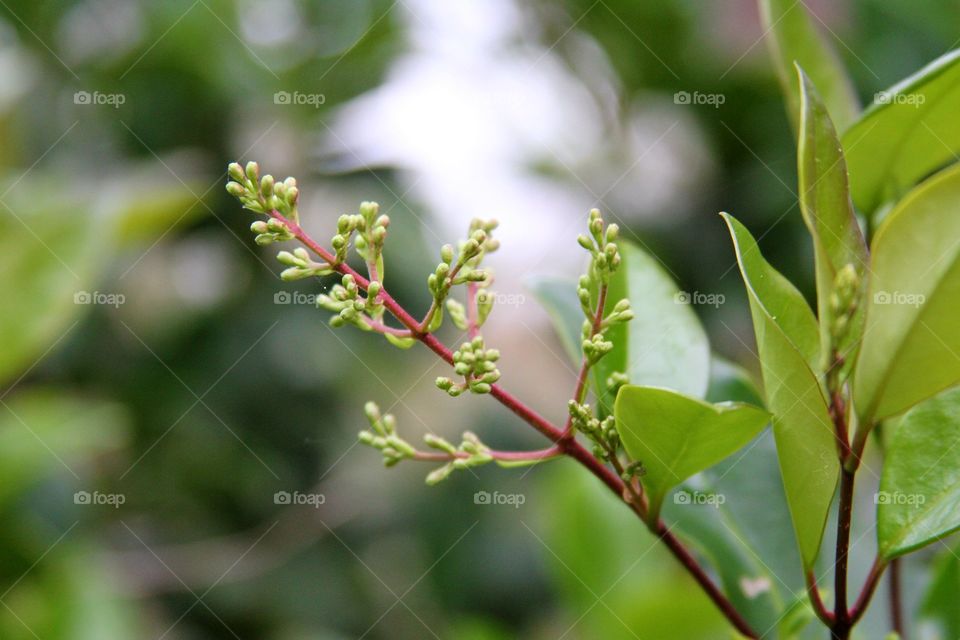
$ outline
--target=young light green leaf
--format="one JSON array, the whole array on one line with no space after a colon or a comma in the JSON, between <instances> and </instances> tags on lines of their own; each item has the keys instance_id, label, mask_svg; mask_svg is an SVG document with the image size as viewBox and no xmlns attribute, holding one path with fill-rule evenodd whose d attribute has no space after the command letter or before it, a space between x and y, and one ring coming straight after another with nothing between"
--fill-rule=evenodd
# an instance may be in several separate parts
<instances>
[{"instance_id":1,"label":"young light green leaf","mask_svg":"<svg viewBox=\"0 0 960 640\"><path fill-rule=\"evenodd\" d=\"M801 95L796 84L793 66L795 62L802 66L820 89L827 107L838 127L843 130L856 118L860 111L859 100L841 62L816 26L804 3L793 0L758 0L768 42L787 103L788 114L795 129L799 128Z\"/></svg>"},{"instance_id":2,"label":"young light green leaf","mask_svg":"<svg viewBox=\"0 0 960 640\"><path fill-rule=\"evenodd\" d=\"M827 370L834 358L833 349L839 350L852 363L855 354L846 353L848 346L858 344L863 325L862 307L845 319L839 320L846 325L840 344L833 344L831 337L835 323L832 298L838 273L848 265L852 265L857 275L865 272L868 260L866 244L851 204L845 163L842 149L826 107L809 77L798 65L796 69L799 82L800 104L800 128L798 140L798 168L800 208L805 222L813 238L814 246L821 348L820 370Z\"/></svg>"},{"instance_id":3,"label":"young light green leaf","mask_svg":"<svg viewBox=\"0 0 960 640\"><path fill-rule=\"evenodd\" d=\"M854 384L855 406L864 426L894 415L960 381L960 324L957 320L960 309L960 215L960 165L955 165L921 184L897 205L878 230L872 246L872 273L867 296L867 319Z\"/></svg>"},{"instance_id":4,"label":"young light green leaf","mask_svg":"<svg viewBox=\"0 0 960 640\"><path fill-rule=\"evenodd\" d=\"M906 413L887 451L880 483L880 492L876 495L877 512L878 553L888 560L925 546L960 528L960 388L945 392Z\"/></svg>"},{"instance_id":5,"label":"young light green leaf","mask_svg":"<svg viewBox=\"0 0 960 640\"><path fill-rule=\"evenodd\" d=\"M579 365L582 357L581 350L581 329L584 318L577 296L577 280L551 276L535 276L527 279L526 284L549 315L561 344L575 366Z\"/></svg>"},{"instance_id":6,"label":"young light green leaf","mask_svg":"<svg viewBox=\"0 0 960 640\"><path fill-rule=\"evenodd\" d=\"M662 388L626 385L618 392L614 412L618 432L625 448L632 458L643 463L645 472L641 479L649 501L649 517L653 522L657 519L664 498L669 490L693 475L711 466L741 448L756 436L770 420L767 412L754 406L738 403L711 404Z\"/></svg>"},{"instance_id":7,"label":"young light green leaf","mask_svg":"<svg viewBox=\"0 0 960 640\"><path fill-rule=\"evenodd\" d=\"M960 120L956 117L960 103L960 50L954 50L940 57L912 76L885 91L878 93L874 102L842 136L851 180L853 201L863 213L871 215L882 205L899 197L925 176L955 159L960 147Z\"/></svg>"},{"instance_id":8,"label":"young light green leaf","mask_svg":"<svg viewBox=\"0 0 960 640\"><path fill-rule=\"evenodd\" d=\"M614 372L627 372L631 384L666 387L696 398L703 398L708 387L710 352L708 338L689 300L659 262L636 245L626 241L619 241L622 263L610 283L605 313L610 313L620 299L629 298L636 317L629 322L611 327L606 334L615 348L594 367L596 387L602 404L612 408L613 399L607 392L606 381Z\"/></svg>"},{"instance_id":9,"label":"young light green leaf","mask_svg":"<svg viewBox=\"0 0 960 640\"><path fill-rule=\"evenodd\" d=\"M761 364L768 408L774 415L773 427L785 490L804 566L812 567L818 554L824 528L839 474L839 468L832 424L820 384L810 367L811 359L815 360L819 351L816 321L799 292L762 257L753 238L743 225L727 214L722 214L730 229L749 299Z\"/></svg>"}]
</instances>

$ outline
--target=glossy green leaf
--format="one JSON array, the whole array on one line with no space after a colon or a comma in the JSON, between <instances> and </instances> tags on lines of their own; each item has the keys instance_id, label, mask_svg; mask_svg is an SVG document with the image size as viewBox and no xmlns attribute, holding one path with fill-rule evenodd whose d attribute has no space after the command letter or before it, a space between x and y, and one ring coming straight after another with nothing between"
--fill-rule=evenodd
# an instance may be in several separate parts
<instances>
[{"instance_id":1,"label":"glossy green leaf","mask_svg":"<svg viewBox=\"0 0 960 640\"><path fill-rule=\"evenodd\" d=\"M665 387L696 398L703 398L708 387L710 355L709 341L695 311L661 263L649 254L630 242L622 241L620 245L622 263L610 284L607 301L607 313L622 297L630 300L635 316L632 321L611 327L606 336L615 344L614 349L600 361L594 370L598 393L603 395L602 403L610 408L614 399L606 393L606 381L614 372L625 371L631 384Z\"/></svg>"},{"instance_id":2,"label":"glossy green leaf","mask_svg":"<svg viewBox=\"0 0 960 640\"><path fill-rule=\"evenodd\" d=\"M833 359L831 351L835 347L851 362L856 355L848 353L850 346L858 344L863 327L862 307L854 315L842 345L830 345L831 326L834 321L831 300L837 273L851 263L859 275L868 269L867 247L850 200L846 166L841 145L826 107L809 77L797 66L801 102L798 144L798 170L800 207L805 222L812 236L814 244L820 338L822 348L820 370L826 371Z\"/></svg>"},{"instance_id":3,"label":"glossy green leaf","mask_svg":"<svg viewBox=\"0 0 960 640\"><path fill-rule=\"evenodd\" d=\"M881 93L858 121L842 135L850 175L853 201L862 212L871 214L884 204L893 201L930 173L955 160L960 147L960 120L956 117L960 108L960 49L942 56L914 75Z\"/></svg>"},{"instance_id":4,"label":"glossy green leaf","mask_svg":"<svg viewBox=\"0 0 960 640\"><path fill-rule=\"evenodd\" d=\"M616 426L625 449L633 459L643 463L646 473L641 477L650 505L650 519L655 520L668 491L691 476L715 464L741 448L756 436L769 421L769 414L754 406L738 403L710 404L667 389L627 385L619 391L615 405Z\"/></svg>"},{"instance_id":5,"label":"glossy green leaf","mask_svg":"<svg viewBox=\"0 0 960 640\"><path fill-rule=\"evenodd\" d=\"M960 388L945 392L915 408L905 415L887 450L877 500L877 529L879 554L887 559L899 556L931 543L960 528Z\"/></svg>"},{"instance_id":6,"label":"glossy green leaf","mask_svg":"<svg viewBox=\"0 0 960 640\"><path fill-rule=\"evenodd\" d=\"M867 319L854 385L856 407L862 423L867 425L898 413L960 381L960 241L960 164L925 181L899 203L884 221L874 238L872 252L872 274L867 297Z\"/></svg>"},{"instance_id":7,"label":"glossy green leaf","mask_svg":"<svg viewBox=\"0 0 960 640\"><path fill-rule=\"evenodd\" d=\"M832 423L820 383L810 367L811 358L815 360L819 349L816 321L799 292L780 274L766 262L749 232L731 216L722 214L730 229L750 303L765 388L766 405L774 417L773 425L782 477L804 567L812 567L816 559L839 473Z\"/></svg>"},{"instance_id":8,"label":"glossy green leaf","mask_svg":"<svg viewBox=\"0 0 960 640\"><path fill-rule=\"evenodd\" d=\"M579 365L582 359L581 346L581 329L584 318L577 296L577 282L572 279L550 276L535 276L527 279L526 284L549 315L561 343L572 363Z\"/></svg>"},{"instance_id":9,"label":"glossy green leaf","mask_svg":"<svg viewBox=\"0 0 960 640\"><path fill-rule=\"evenodd\" d=\"M843 130L856 118L860 111L859 100L842 64L831 47L825 40L821 31L814 23L815 18L808 12L804 3L793 0L760 0L759 3L765 31L787 104L788 114L795 128L799 126L801 97L796 82L793 66L795 62L802 66L821 90L825 103L838 127Z\"/></svg>"}]
</instances>

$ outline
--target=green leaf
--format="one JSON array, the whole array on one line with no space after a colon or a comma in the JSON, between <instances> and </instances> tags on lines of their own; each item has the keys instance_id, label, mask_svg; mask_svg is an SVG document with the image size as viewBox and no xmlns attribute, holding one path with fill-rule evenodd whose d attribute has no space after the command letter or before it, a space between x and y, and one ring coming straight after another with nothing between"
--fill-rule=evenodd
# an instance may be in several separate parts
<instances>
[{"instance_id":1,"label":"green leaf","mask_svg":"<svg viewBox=\"0 0 960 640\"><path fill-rule=\"evenodd\" d=\"M866 324L854 384L855 406L863 424L868 428L874 422L899 413L960 381L960 324L957 320L960 309L960 200L960 165L955 165L921 184L897 205L878 230L872 246L873 268L867 299Z\"/></svg>"},{"instance_id":2,"label":"green leaf","mask_svg":"<svg viewBox=\"0 0 960 640\"><path fill-rule=\"evenodd\" d=\"M773 427L785 490L804 566L812 567L818 554L824 528L839 474L839 467L832 424L820 384L810 367L811 358L815 360L819 349L816 321L799 292L762 257L753 238L743 225L727 214L722 214L730 229L749 299L763 375L767 408L774 414Z\"/></svg>"},{"instance_id":3,"label":"green leaf","mask_svg":"<svg viewBox=\"0 0 960 640\"><path fill-rule=\"evenodd\" d=\"M808 12L804 3L793 0L760 0L760 9L770 49L787 104L788 114L795 129L799 126L801 97L796 84L793 66L795 62L804 68L822 92L826 106L840 129L844 129L856 118L860 111L859 100L841 62L813 22L813 18Z\"/></svg>"},{"instance_id":4,"label":"green leaf","mask_svg":"<svg viewBox=\"0 0 960 640\"><path fill-rule=\"evenodd\" d=\"M724 591L737 609L754 629L770 629L776 626L782 612L782 601L779 594L779 583L755 551L748 546L725 508L729 495L713 491L710 487L698 484L696 489L681 488L673 501L665 501L663 515L672 530L677 531L689 546L708 558L711 565L715 567ZM712 504L694 504L676 499L677 496L707 495L713 498Z\"/></svg>"},{"instance_id":5,"label":"green leaf","mask_svg":"<svg viewBox=\"0 0 960 640\"><path fill-rule=\"evenodd\" d=\"M69 198L64 194L39 182L17 188L0 207L5 224L0 240L0 297L4 308L0 316L0 335L5 337L0 354L0 382L13 379L36 362L48 348L70 331L72 323L89 307L75 302L75 295L92 292L108 243L91 219L87 202Z\"/></svg>"},{"instance_id":6,"label":"green leaf","mask_svg":"<svg viewBox=\"0 0 960 640\"><path fill-rule=\"evenodd\" d=\"M741 448L756 436L769 421L769 413L754 406L738 403L710 404L667 389L626 385L618 393L615 406L616 425L625 449L633 459L643 463L645 472L641 479L650 503L649 516L652 522L657 519L664 498L669 490L693 475L715 464Z\"/></svg>"},{"instance_id":7,"label":"green leaf","mask_svg":"<svg viewBox=\"0 0 960 640\"><path fill-rule=\"evenodd\" d=\"M764 401L755 381L749 373L741 367L715 354L711 359L709 385L705 400L714 403L728 401L735 401L748 403L757 406L763 406Z\"/></svg>"},{"instance_id":8,"label":"green leaf","mask_svg":"<svg viewBox=\"0 0 960 640\"><path fill-rule=\"evenodd\" d=\"M944 638L960 638L960 609L956 605L956 595L960 590L960 547L947 547L936 562L933 568L933 574L929 588L923 599L921 607L921 617L932 621L939 626Z\"/></svg>"},{"instance_id":9,"label":"green leaf","mask_svg":"<svg viewBox=\"0 0 960 640\"><path fill-rule=\"evenodd\" d=\"M557 334L564 349L576 367L581 363L581 329L584 318L577 296L577 282L571 279L549 276L535 276L527 279L526 284L550 316Z\"/></svg>"},{"instance_id":10,"label":"green leaf","mask_svg":"<svg viewBox=\"0 0 960 640\"><path fill-rule=\"evenodd\" d=\"M877 500L878 551L883 558L888 560L925 546L960 528L960 388L945 392L906 413L887 450Z\"/></svg>"},{"instance_id":11,"label":"green leaf","mask_svg":"<svg viewBox=\"0 0 960 640\"><path fill-rule=\"evenodd\" d=\"M50 474L58 473L70 476L80 473L82 466L98 455L117 449L124 443L125 415L116 405L80 399L53 389L33 389L28 392L20 392L5 398L0 406L0 506L4 505L30 486Z\"/></svg>"},{"instance_id":12,"label":"green leaf","mask_svg":"<svg viewBox=\"0 0 960 640\"><path fill-rule=\"evenodd\" d=\"M665 387L696 398L703 398L708 387L710 354L708 338L692 306L685 302L678 287L659 261L632 243L623 240L619 243L622 264L610 282L606 305L608 314L620 299L629 298L635 316L632 321L611 327L606 334L615 347L594 368L596 386L603 406L612 407L614 398L606 390L606 381L614 372L627 372L631 384Z\"/></svg>"},{"instance_id":13,"label":"green leaf","mask_svg":"<svg viewBox=\"0 0 960 640\"><path fill-rule=\"evenodd\" d=\"M851 264L860 275L868 268L867 248L850 200L846 167L842 149L826 107L810 79L801 68L797 67L801 103L800 126L798 141L798 171L801 211L814 243L821 349L820 370L826 371L833 359L832 349L836 348L851 363L856 355L847 352L858 343L863 327L862 307L851 319L844 342L832 346L831 331L834 321L831 300L838 271Z\"/></svg>"},{"instance_id":14,"label":"green leaf","mask_svg":"<svg viewBox=\"0 0 960 640\"><path fill-rule=\"evenodd\" d=\"M960 146L960 120L956 117L960 106L960 50L955 50L942 56L912 76L881 93L860 119L842 135L851 181L853 201L863 213L872 214L883 205L898 198L924 177L955 159Z\"/></svg>"}]
</instances>

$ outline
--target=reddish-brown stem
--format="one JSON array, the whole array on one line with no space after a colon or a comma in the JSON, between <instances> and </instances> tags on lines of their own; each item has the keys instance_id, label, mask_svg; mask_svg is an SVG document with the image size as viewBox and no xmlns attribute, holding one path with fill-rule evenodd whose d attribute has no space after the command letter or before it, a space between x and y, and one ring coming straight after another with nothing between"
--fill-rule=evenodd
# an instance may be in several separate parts
<instances>
[{"instance_id":1,"label":"reddish-brown stem","mask_svg":"<svg viewBox=\"0 0 960 640\"><path fill-rule=\"evenodd\" d=\"M544 449L529 451L508 451L490 450L486 452L496 460L508 462L542 461L565 454L559 446L555 445ZM472 454L465 452L449 453L438 451L419 451L413 456L414 460L443 462L458 458L469 458Z\"/></svg>"},{"instance_id":2,"label":"reddish-brown stem","mask_svg":"<svg viewBox=\"0 0 960 640\"><path fill-rule=\"evenodd\" d=\"M489 394L529 425L554 442L563 453L576 460L601 481L616 495L623 500L626 485L621 478L574 438L563 438L564 430L557 427L498 385L493 384ZM748 638L756 639L758 636L699 564L697 560L669 530L661 520L651 529L661 538L674 555L694 578L729 621L739 632ZM430 349L448 364L453 364L453 353L431 333L426 333L421 325L382 287L377 298L399 322L410 331L412 336ZM339 273L352 276L360 288L367 290L369 281L345 263L337 264L334 256L314 240L296 223L274 210L269 212L270 216L282 222L303 245L334 266ZM627 502L633 511L646 523L645 512L641 505Z\"/></svg>"},{"instance_id":3,"label":"reddish-brown stem","mask_svg":"<svg viewBox=\"0 0 960 640\"><path fill-rule=\"evenodd\" d=\"M841 468L838 522L836 545L835 582L835 604L834 609L835 625L842 627L849 622L849 613L847 607L847 584L849 543L852 519L852 513L854 486L854 472Z\"/></svg>"},{"instance_id":4,"label":"reddish-brown stem","mask_svg":"<svg viewBox=\"0 0 960 640\"><path fill-rule=\"evenodd\" d=\"M892 629L896 632L901 640L907 640L903 616L901 576L901 560L898 557L890 562L889 587L889 598Z\"/></svg>"},{"instance_id":5,"label":"reddish-brown stem","mask_svg":"<svg viewBox=\"0 0 960 640\"><path fill-rule=\"evenodd\" d=\"M818 618L828 627L833 625L835 621L835 617L833 613L827 610L822 600L813 570L808 570L805 575L808 595L813 606L813 609Z\"/></svg>"},{"instance_id":6,"label":"reddish-brown stem","mask_svg":"<svg viewBox=\"0 0 960 640\"><path fill-rule=\"evenodd\" d=\"M603 321L603 313L605 308L608 285L605 284L600 287L597 304L592 321L590 339L599 332ZM591 368L590 362L585 356L581 364L573 396L573 400L578 403L582 402L586 389L589 372ZM567 439L573 438L574 434L573 425L573 416L569 415L566 421L563 431L563 437Z\"/></svg>"},{"instance_id":7,"label":"reddish-brown stem","mask_svg":"<svg viewBox=\"0 0 960 640\"><path fill-rule=\"evenodd\" d=\"M855 603L850 611L850 625L856 624L864 614L875 591L886 567L886 564L879 557L874 560L862 590Z\"/></svg>"},{"instance_id":8,"label":"reddish-brown stem","mask_svg":"<svg viewBox=\"0 0 960 640\"><path fill-rule=\"evenodd\" d=\"M391 327L369 317L364 317L363 320L373 330L380 333L388 334L399 337L404 338L412 337L412 333L408 330Z\"/></svg>"}]
</instances>

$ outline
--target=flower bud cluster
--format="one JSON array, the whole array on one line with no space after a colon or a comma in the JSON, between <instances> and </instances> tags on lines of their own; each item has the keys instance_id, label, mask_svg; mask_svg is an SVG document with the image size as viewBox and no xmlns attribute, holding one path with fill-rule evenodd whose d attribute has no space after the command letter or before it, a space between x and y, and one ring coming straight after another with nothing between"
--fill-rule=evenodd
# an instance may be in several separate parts
<instances>
[{"instance_id":1,"label":"flower bud cluster","mask_svg":"<svg viewBox=\"0 0 960 640\"><path fill-rule=\"evenodd\" d=\"M454 367L455 372L464 377L464 383L456 383L447 377L440 377L436 379L436 386L453 397L457 397L467 390L479 394L489 393L493 384L500 378L500 373L495 364L500 355L498 350L485 348L483 337L479 336L470 341L463 343L453 355Z\"/></svg>"}]
</instances>

